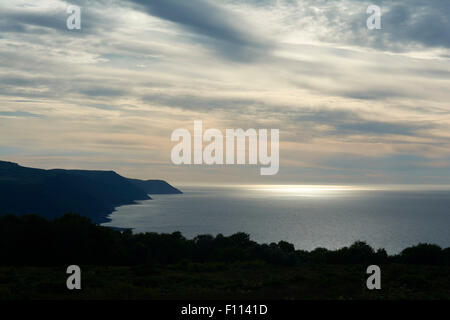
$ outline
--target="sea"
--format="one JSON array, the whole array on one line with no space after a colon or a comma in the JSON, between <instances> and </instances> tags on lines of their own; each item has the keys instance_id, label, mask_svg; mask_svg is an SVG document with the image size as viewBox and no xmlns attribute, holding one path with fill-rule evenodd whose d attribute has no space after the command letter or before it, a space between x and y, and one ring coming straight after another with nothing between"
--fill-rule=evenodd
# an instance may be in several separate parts
<instances>
[{"instance_id":1,"label":"sea","mask_svg":"<svg viewBox=\"0 0 450 320\"><path fill-rule=\"evenodd\" d=\"M275 185L237 185L215 186L196 185L179 187L184 193L179 195L152 195L152 200L141 201L136 204L119 207L110 216L111 221L102 225L123 228L132 228L134 233L150 232L169 233L180 231L185 237L190 239L200 234L229 235L239 232L248 233L252 240L262 243L277 242L283 240L294 244L296 249L311 250L319 247L335 249L350 245L356 241L365 241L375 249L384 248L391 254L398 253L405 248L420 243L431 243L446 247L450 247L450 187L432 186L381 186Z\"/></svg>"}]
</instances>

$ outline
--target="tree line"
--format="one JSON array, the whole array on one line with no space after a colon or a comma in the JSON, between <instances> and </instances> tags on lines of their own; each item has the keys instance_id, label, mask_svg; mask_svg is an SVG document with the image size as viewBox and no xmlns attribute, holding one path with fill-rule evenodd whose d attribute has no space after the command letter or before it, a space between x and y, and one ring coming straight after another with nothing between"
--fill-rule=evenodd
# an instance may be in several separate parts
<instances>
[{"instance_id":1,"label":"tree line","mask_svg":"<svg viewBox=\"0 0 450 320\"><path fill-rule=\"evenodd\" d=\"M365 242L358 241L347 247L335 250L320 248L310 251L296 250L293 244L283 241L267 244L259 244L251 240L248 234L240 232L229 236L200 235L192 239L186 239L179 231L169 234L147 233L134 234L129 230L120 230L96 225L88 218L73 214L67 214L51 221L36 215L26 215L20 216L6 215L0 216L0 265L9 266L25 265L30 266L51 266L77 264L84 265L125 266L157 264L162 265L179 263L184 261L199 262L218 262L263 261L271 264L284 265L295 265L307 263L320 264L387 264L391 263L433 265L450 265L450 248L442 248L433 244L420 244L407 248L395 255L388 255L384 249L375 250Z\"/></svg>"}]
</instances>

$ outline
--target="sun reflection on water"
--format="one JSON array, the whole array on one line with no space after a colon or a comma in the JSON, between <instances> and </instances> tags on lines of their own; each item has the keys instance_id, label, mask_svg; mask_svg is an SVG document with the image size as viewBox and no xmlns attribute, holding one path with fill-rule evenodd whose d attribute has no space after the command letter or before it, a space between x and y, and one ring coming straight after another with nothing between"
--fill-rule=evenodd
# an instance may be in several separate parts
<instances>
[{"instance_id":1,"label":"sun reflection on water","mask_svg":"<svg viewBox=\"0 0 450 320\"><path fill-rule=\"evenodd\" d=\"M270 194L281 196L283 195L288 196L315 197L342 196L349 195L354 193L358 191L381 190L383 188L369 187L356 186L336 185L250 185L252 186L247 186L247 190L254 191L264 192Z\"/></svg>"},{"instance_id":2,"label":"sun reflection on water","mask_svg":"<svg viewBox=\"0 0 450 320\"><path fill-rule=\"evenodd\" d=\"M241 185L240 188L243 188L249 191L260 192L267 195L288 196L313 197L340 197L356 195L360 193L372 191L390 191L399 192L397 191L410 192L442 191L450 192L450 186L446 185L378 185L374 186L364 185L245 185Z\"/></svg>"}]
</instances>

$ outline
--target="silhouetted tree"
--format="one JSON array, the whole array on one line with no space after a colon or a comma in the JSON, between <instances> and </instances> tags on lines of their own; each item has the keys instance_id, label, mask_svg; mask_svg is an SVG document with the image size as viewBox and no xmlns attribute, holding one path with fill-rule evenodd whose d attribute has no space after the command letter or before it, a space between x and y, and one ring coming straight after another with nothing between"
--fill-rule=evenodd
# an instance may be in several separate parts
<instances>
[{"instance_id":1,"label":"silhouetted tree","mask_svg":"<svg viewBox=\"0 0 450 320\"><path fill-rule=\"evenodd\" d=\"M172 264L192 262L216 262L251 261L258 260L281 265L292 265L302 263L331 264L379 264L392 262L410 264L450 264L450 249L442 249L437 245L421 244L404 250L398 255L390 257L383 248L376 251L365 242L356 242L349 247L333 250L318 248L312 251L296 250L293 244L284 241L268 244L259 244L251 240L248 234L240 232L227 237L220 234L215 237L211 235L200 235L191 240L186 239L179 231L169 234L145 233L134 234L129 230L118 230L96 225L87 218L72 214L68 214L50 221L35 215L13 216L0 216L0 265L67 265L71 264L112 265L139 265Z\"/></svg>"}]
</instances>

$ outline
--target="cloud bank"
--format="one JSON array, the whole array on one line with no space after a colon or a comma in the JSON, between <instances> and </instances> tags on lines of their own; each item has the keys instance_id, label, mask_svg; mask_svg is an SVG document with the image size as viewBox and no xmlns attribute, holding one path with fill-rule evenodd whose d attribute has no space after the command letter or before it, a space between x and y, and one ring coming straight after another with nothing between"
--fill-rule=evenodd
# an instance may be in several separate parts
<instances>
[{"instance_id":1,"label":"cloud bank","mask_svg":"<svg viewBox=\"0 0 450 320\"><path fill-rule=\"evenodd\" d=\"M46 0L31 4L27 1L16 0L0 3L0 153L4 159L42 167L70 167L114 169L129 176L163 178L175 181L212 180L235 182L280 183L334 182L419 183L450 183L447 172L450 166L450 106L450 3L446 1L400 1L250 0L72 1ZM262 181L255 168L215 168L204 170L173 166L170 161L170 133L179 127L191 128L194 120L203 120L205 126L219 128L279 128L281 135L280 173L271 180ZM82 7L82 30L66 29L66 8L71 3ZM378 4L382 9L382 30L368 30L366 26L368 4Z\"/></svg>"}]
</instances>

